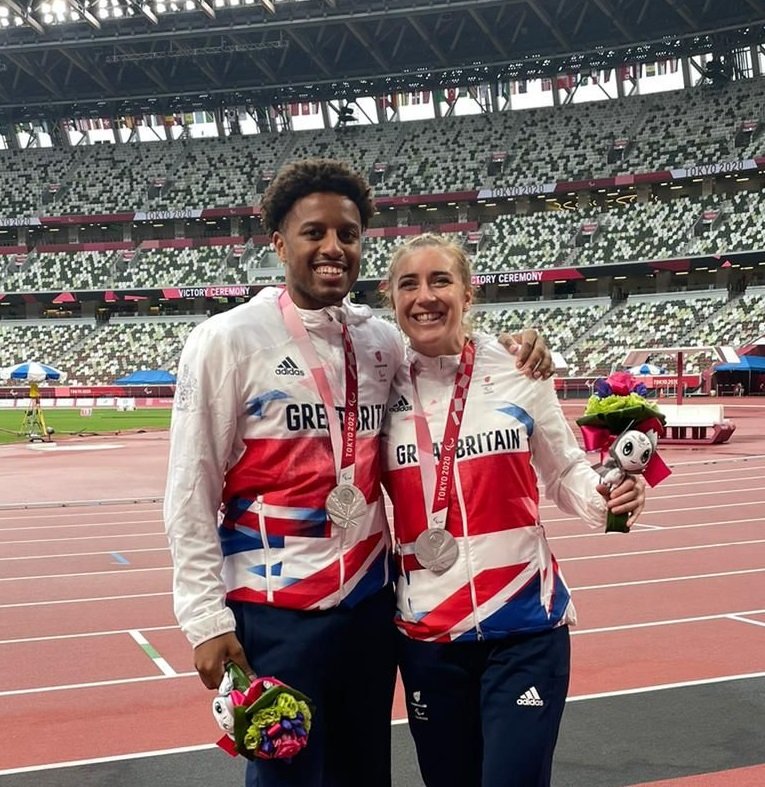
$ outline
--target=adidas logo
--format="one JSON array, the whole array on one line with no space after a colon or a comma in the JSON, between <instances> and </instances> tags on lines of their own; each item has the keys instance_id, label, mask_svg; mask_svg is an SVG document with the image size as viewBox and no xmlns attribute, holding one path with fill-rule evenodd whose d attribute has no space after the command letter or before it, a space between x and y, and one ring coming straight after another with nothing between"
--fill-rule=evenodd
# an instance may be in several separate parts
<instances>
[{"instance_id":1,"label":"adidas logo","mask_svg":"<svg viewBox=\"0 0 765 787\"><path fill-rule=\"evenodd\" d=\"M403 394L396 403L389 408L389 412L399 412L410 411L412 410L412 406L406 399Z\"/></svg>"},{"instance_id":2,"label":"adidas logo","mask_svg":"<svg viewBox=\"0 0 765 787\"><path fill-rule=\"evenodd\" d=\"M536 688L533 686L526 691L516 700L516 704L522 706L543 706L544 702L541 698Z\"/></svg>"},{"instance_id":3,"label":"adidas logo","mask_svg":"<svg viewBox=\"0 0 765 787\"><path fill-rule=\"evenodd\" d=\"M305 374L295 363L289 356L286 356L277 366L274 371L276 375L305 376Z\"/></svg>"}]
</instances>

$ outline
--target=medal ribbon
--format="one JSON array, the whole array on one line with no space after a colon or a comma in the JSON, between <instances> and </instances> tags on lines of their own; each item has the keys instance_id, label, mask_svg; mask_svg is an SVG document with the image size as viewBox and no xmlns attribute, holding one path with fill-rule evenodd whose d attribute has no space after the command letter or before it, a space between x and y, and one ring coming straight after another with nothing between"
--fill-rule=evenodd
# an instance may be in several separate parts
<instances>
[{"instance_id":1,"label":"medal ribbon","mask_svg":"<svg viewBox=\"0 0 765 787\"><path fill-rule=\"evenodd\" d=\"M415 363L410 365L410 375L413 393L414 420L419 460L419 467L424 497L427 507L428 499L432 500L428 528L445 528L449 502L454 479L457 444L474 367L475 347L471 341L467 341L464 345L456 375L445 426L439 460L436 465L433 449L433 442L427 420L417 391Z\"/></svg>"},{"instance_id":2,"label":"medal ribbon","mask_svg":"<svg viewBox=\"0 0 765 787\"><path fill-rule=\"evenodd\" d=\"M338 485L339 483L354 485L355 475L356 441L358 420L358 380L356 358L349 330L343 320L344 316L340 311L339 320L342 324L342 332L345 372L345 417L342 426L334 403L330 384L323 365L317 354L306 329L286 288L280 294L278 301L288 333L297 346L300 353L309 367L314 384L325 408Z\"/></svg>"}]
</instances>

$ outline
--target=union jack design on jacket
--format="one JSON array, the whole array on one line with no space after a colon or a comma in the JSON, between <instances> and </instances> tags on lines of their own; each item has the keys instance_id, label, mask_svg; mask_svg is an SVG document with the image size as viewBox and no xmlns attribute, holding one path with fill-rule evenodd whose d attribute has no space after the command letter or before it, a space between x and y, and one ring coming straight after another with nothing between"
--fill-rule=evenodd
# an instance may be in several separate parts
<instances>
[{"instance_id":1,"label":"union jack design on jacket","mask_svg":"<svg viewBox=\"0 0 765 787\"><path fill-rule=\"evenodd\" d=\"M576 620L570 594L539 522L538 473L544 483L546 496L566 512L580 517L593 527L605 526L606 503L596 489L600 480L567 425L551 381L532 381L520 374L502 346L492 338L478 334L475 365L457 447L455 473L446 526L460 547L456 563L440 575L421 567L414 553L414 541L428 524L430 501L425 502L418 465L411 381L407 364L396 375L388 409L388 420L383 439L383 482L393 502L395 550L399 563L397 624L406 635L417 639L442 642L500 638L515 633L541 631ZM410 351L408 362L418 364L417 388L428 421L437 459L459 356L429 357Z\"/></svg>"},{"instance_id":2,"label":"union jack design on jacket","mask_svg":"<svg viewBox=\"0 0 765 787\"><path fill-rule=\"evenodd\" d=\"M360 525L344 530L330 523L323 505L337 481L325 409L307 365L285 327L277 300L281 290L268 287L246 304L205 321L193 331L182 353L171 430L171 452L164 515L175 563L174 594L176 617L193 645L235 628L233 615L225 605L225 598L297 609L322 609L357 603L389 583L389 534L380 485L379 441L392 379L404 356L396 328L371 316L370 309L349 304L317 310L298 310L327 376L341 421L345 399L344 359L341 318L347 325L356 350L358 374L358 420L355 482L367 500L367 512Z\"/></svg>"}]
</instances>

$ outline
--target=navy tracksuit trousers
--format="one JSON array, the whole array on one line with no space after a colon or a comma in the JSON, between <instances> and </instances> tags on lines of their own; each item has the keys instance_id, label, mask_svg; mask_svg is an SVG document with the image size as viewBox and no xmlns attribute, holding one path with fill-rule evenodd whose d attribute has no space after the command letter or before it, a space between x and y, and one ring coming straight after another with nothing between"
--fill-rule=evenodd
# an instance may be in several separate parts
<instances>
[{"instance_id":1,"label":"navy tracksuit trousers","mask_svg":"<svg viewBox=\"0 0 765 787\"><path fill-rule=\"evenodd\" d=\"M237 632L251 666L259 676L273 676L299 690L311 698L315 707L308 745L289 762L277 760L256 760L247 763L245 787L390 787L391 712L396 673L396 631L393 623L395 603L392 586L352 607L318 611L290 610L243 602L229 602L237 620Z\"/></svg>"},{"instance_id":2,"label":"navy tracksuit trousers","mask_svg":"<svg viewBox=\"0 0 765 787\"><path fill-rule=\"evenodd\" d=\"M545 787L550 784L553 754L569 685L570 643L568 627L563 626L545 632L474 642L441 644L414 640L399 634L400 667L405 687L410 729L415 741L421 773L427 787Z\"/></svg>"}]
</instances>

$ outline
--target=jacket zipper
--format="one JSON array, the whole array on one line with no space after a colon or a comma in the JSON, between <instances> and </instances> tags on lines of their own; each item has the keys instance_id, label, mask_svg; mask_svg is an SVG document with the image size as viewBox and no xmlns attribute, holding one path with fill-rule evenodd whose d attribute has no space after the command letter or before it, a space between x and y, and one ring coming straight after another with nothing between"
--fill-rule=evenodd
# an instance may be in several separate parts
<instances>
[{"instance_id":1,"label":"jacket zipper","mask_svg":"<svg viewBox=\"0 0 765 787\"><path fill-rule=\"evenodd\" d=\"M265 518L263 511L263 496L259 495L256 499L258 514L259 529L263 546L265 570L266 593L268 602L272 603L274 600L274 594L271 575L271 560L270 547L268 541Z\"/></svg>"},{"instance_id":2,"label":"jacket zipper","mask_svg":"<svg viewBox=\"0 0 765 787\"><path fill-rule=\"evenodd\" d=\"M458 499L462 521L462 527L465 545L465 560L470 590L472 611L477 640L482 641L484 637L481 627L477 608L478 604L470 553L467 515L459 474L459 465L455 463L454 473L455 471L454 483Z\"/></svg>"}]
</instances>

